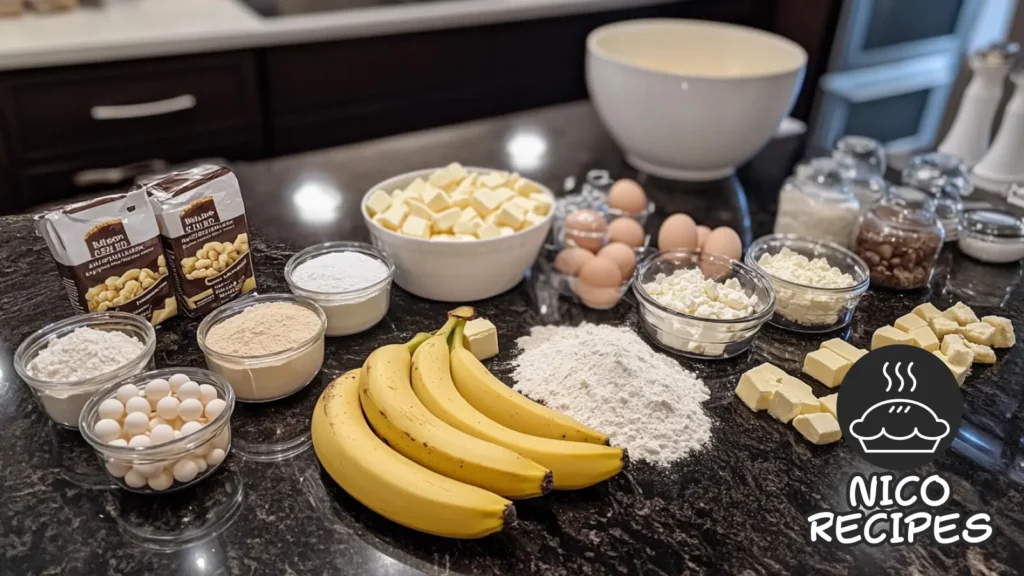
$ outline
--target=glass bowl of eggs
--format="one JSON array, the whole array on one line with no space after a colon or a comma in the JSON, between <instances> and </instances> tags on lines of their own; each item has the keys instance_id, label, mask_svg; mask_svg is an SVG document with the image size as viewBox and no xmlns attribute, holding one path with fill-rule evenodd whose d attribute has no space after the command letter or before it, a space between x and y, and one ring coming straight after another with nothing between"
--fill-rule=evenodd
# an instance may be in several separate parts
<instances>
[{"instance_id":1,"label":"glass bowl of eggs","mask_svg":"<svg viewBox=\"0 0 1024 576\"><path fill-rule=\"evenodd\" d=\"M235 401L233 389L225 379L210 371L194 368L172 368L155 370L132 376L101 390L88 401L81 413L79 426L84 439L91 445L109 476L120 487L139 493L159 493L175 491L194 484L211 475L225 460L231 445L230 421Z\"/></svg>"},{"instance_id":2,"label":"glass bowl of eggs","mask_svg":"<svg viewBox=\"0 0 1024 576\"><path fill-rule=\"evenodd\" d=\"M648 199L642 186L634 180L628 179L619 179L608 190L605 212L609 221L622 217L626 217L634 220L642 226L646 224L648 217L655 212L655 204Z\"/></svg>"},{"instance_id":3,"label":"glass bowl of eggs","mask_svg":"<svg viewBox=\"0 0 1024 576\"><path fill-rule=\"evenodd\" d=\"M617 305L631 285L637 263L656 251L647 247L634 248L620 242L611 242L602 247L596 254L577 247L568 247L559 252L554 261L555 270L560 273L562 292L576 297L586 306L593 309L604 310L610 309Z\"/></svg>"},{"instance_id":4,"label":"glass bowl of eggs","mask_svg":"<svg viewBox=\"0 0 1024 576\"><path fill-rule=\"evenodd\" d=\"M729 358L745 351L749 348L756 334L774 313L776 302L773 287L763 274L735 259L698 250L680 249L658 253L643 260L638 266L634 276L633 289L637 299L641 325L653 341L669 351L694 358L707 359Z\"/></svg>"}]
</instances>

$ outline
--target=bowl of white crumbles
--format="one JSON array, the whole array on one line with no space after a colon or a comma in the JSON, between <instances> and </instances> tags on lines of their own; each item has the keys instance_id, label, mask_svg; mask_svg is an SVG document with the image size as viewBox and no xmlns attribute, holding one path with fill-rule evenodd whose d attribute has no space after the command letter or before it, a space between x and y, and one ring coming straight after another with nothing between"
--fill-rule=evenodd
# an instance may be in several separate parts
<instances>
[{"instance_id":1,"label":"bowl of white crumbles","mask_svg":"<svg viewBox=\"0 0 1024 576\"><path fill-rule=\"evenodd\" d=\"M16 351L14 361L16 372L29 385L45 413L58 424L70 428L78 428L80 415L85 404L97 391L114 382L152 368L156 341L155 328L145 319L134 314L113 311L77 315L43 327L24 340Z\"/></svg>"}]
</instances>

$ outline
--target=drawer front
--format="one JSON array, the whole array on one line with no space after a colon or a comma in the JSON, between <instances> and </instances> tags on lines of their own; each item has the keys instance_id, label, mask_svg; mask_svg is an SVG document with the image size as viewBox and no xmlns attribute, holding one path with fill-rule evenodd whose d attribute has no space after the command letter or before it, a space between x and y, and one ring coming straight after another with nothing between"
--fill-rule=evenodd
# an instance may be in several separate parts
<instances>
[{"instance_id":1,"label":"drawer front","mask_svg":"<svg viewBox=\"0 0 1024 576\"><path fill-rule=\"evenodd\" d=\"M110 64L12 74L0 82L6 103L2 108L11 138L9 144L12 158L24 161L50 159L104 148L236 127L259 122L258 87L252 53L227 54Z\"/></svg>"},{"instance_id":2,"label":"drawer front","mask_svg":"<svg viewBox=\"0 0 1024 576\"><path fill-rule=\"evenodd\" d=\"M216 158L228 160L247 160L262 156L261 126L256 125L233 130L199 134L185 139L151 141L145 145L107 150L100 155L84 155L70 159L27 165L18 169L13 175L13 195L5 191L0 199L0 209L4 213L20 212L43 203L66 200L81 194L128 188L139 174L182 162L205 158Z\"/></svg>"}]
</instances>

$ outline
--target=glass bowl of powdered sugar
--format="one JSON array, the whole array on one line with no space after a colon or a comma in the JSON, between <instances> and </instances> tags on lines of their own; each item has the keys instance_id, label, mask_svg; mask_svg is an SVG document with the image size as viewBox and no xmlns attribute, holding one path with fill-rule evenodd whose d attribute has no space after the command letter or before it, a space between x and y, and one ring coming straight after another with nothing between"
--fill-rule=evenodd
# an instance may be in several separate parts
<instances>
[{"instance_id":1,"label":"glass bowl of powdered sugar","mask_svg":"<svg viewBox=\"0 0 1024 576\"><path fill-rule=\"evenodd\" d=\"M387 254L371 245L357 242L330 242L309 247L294 255L287 263L285 269L285 278L292 292L314 302L322 308L327 318L326 335L331 336L341 336L354 334L367 330L383 319L389 309L391 288L395 272L395 264Z\"/></svg>"},{"instance_id":2,"label":"glass bowl of powdered sugar","mask_svg":"<svg viewBox=\"0 0 1024 576\"><path fill-rule=\"evenodd\" d=\"M75 316L46 326L27 337L16 350L14 362L16 371L35 393L38 402L49 417L62 426L77 429L81 412L86 403L95 393L111 383L152 368L156 341L155 330L145 318L122 312L100 312Z\"/></svg>"}]
</instances>

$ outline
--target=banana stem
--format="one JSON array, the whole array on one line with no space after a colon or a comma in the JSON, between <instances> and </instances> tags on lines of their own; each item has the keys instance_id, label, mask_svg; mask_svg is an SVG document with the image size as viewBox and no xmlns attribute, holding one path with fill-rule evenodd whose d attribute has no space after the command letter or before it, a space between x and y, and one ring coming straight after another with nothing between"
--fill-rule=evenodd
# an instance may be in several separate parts
<instances>
[{"instance_id":1,"label":"banana stem","mask_svg":"<svg viewBox=\"0 0 1024 576\"><path fill-rule=\"evenodd\" d=\"M469 306L460 306L453 310L449 311L448 316L460 318L467 321L472 320L475 316L475 309Z\"/></svg>"},{"instance_id":2,"label":"banana stem","mask_svg":"<svg viewBox=\"0 0 1024 576\"><path fill-rule=\"evenodd\" d=\"M452 344L453 348L458 349L464 348L463 338L465 325L465 321L460 320L455 327L454 332L452 339Z\"/></svg>"},{"instance_id":3,"label":"banana stem","mask_svg":"<svg viewBox=\"0 0 1024 576\"><path fill-rule=\"evenodd\" d=\"M443 336L446 340L452 331L460 320L457 316L449 316L447 322L439 330L434 333L435 336Z\"/></svg>"},{"instance_id":4,"label":"banana stem","mask_svg":"<svg viewBox=\"0 0 1024 576\"><path fill-rule=\"evenodd\" d=\"M406 345L411 355L422 343L423 343L430 339L433 335L429 333L418 333L413 339L406 343Z\"/></svg>"}]
</instances>

